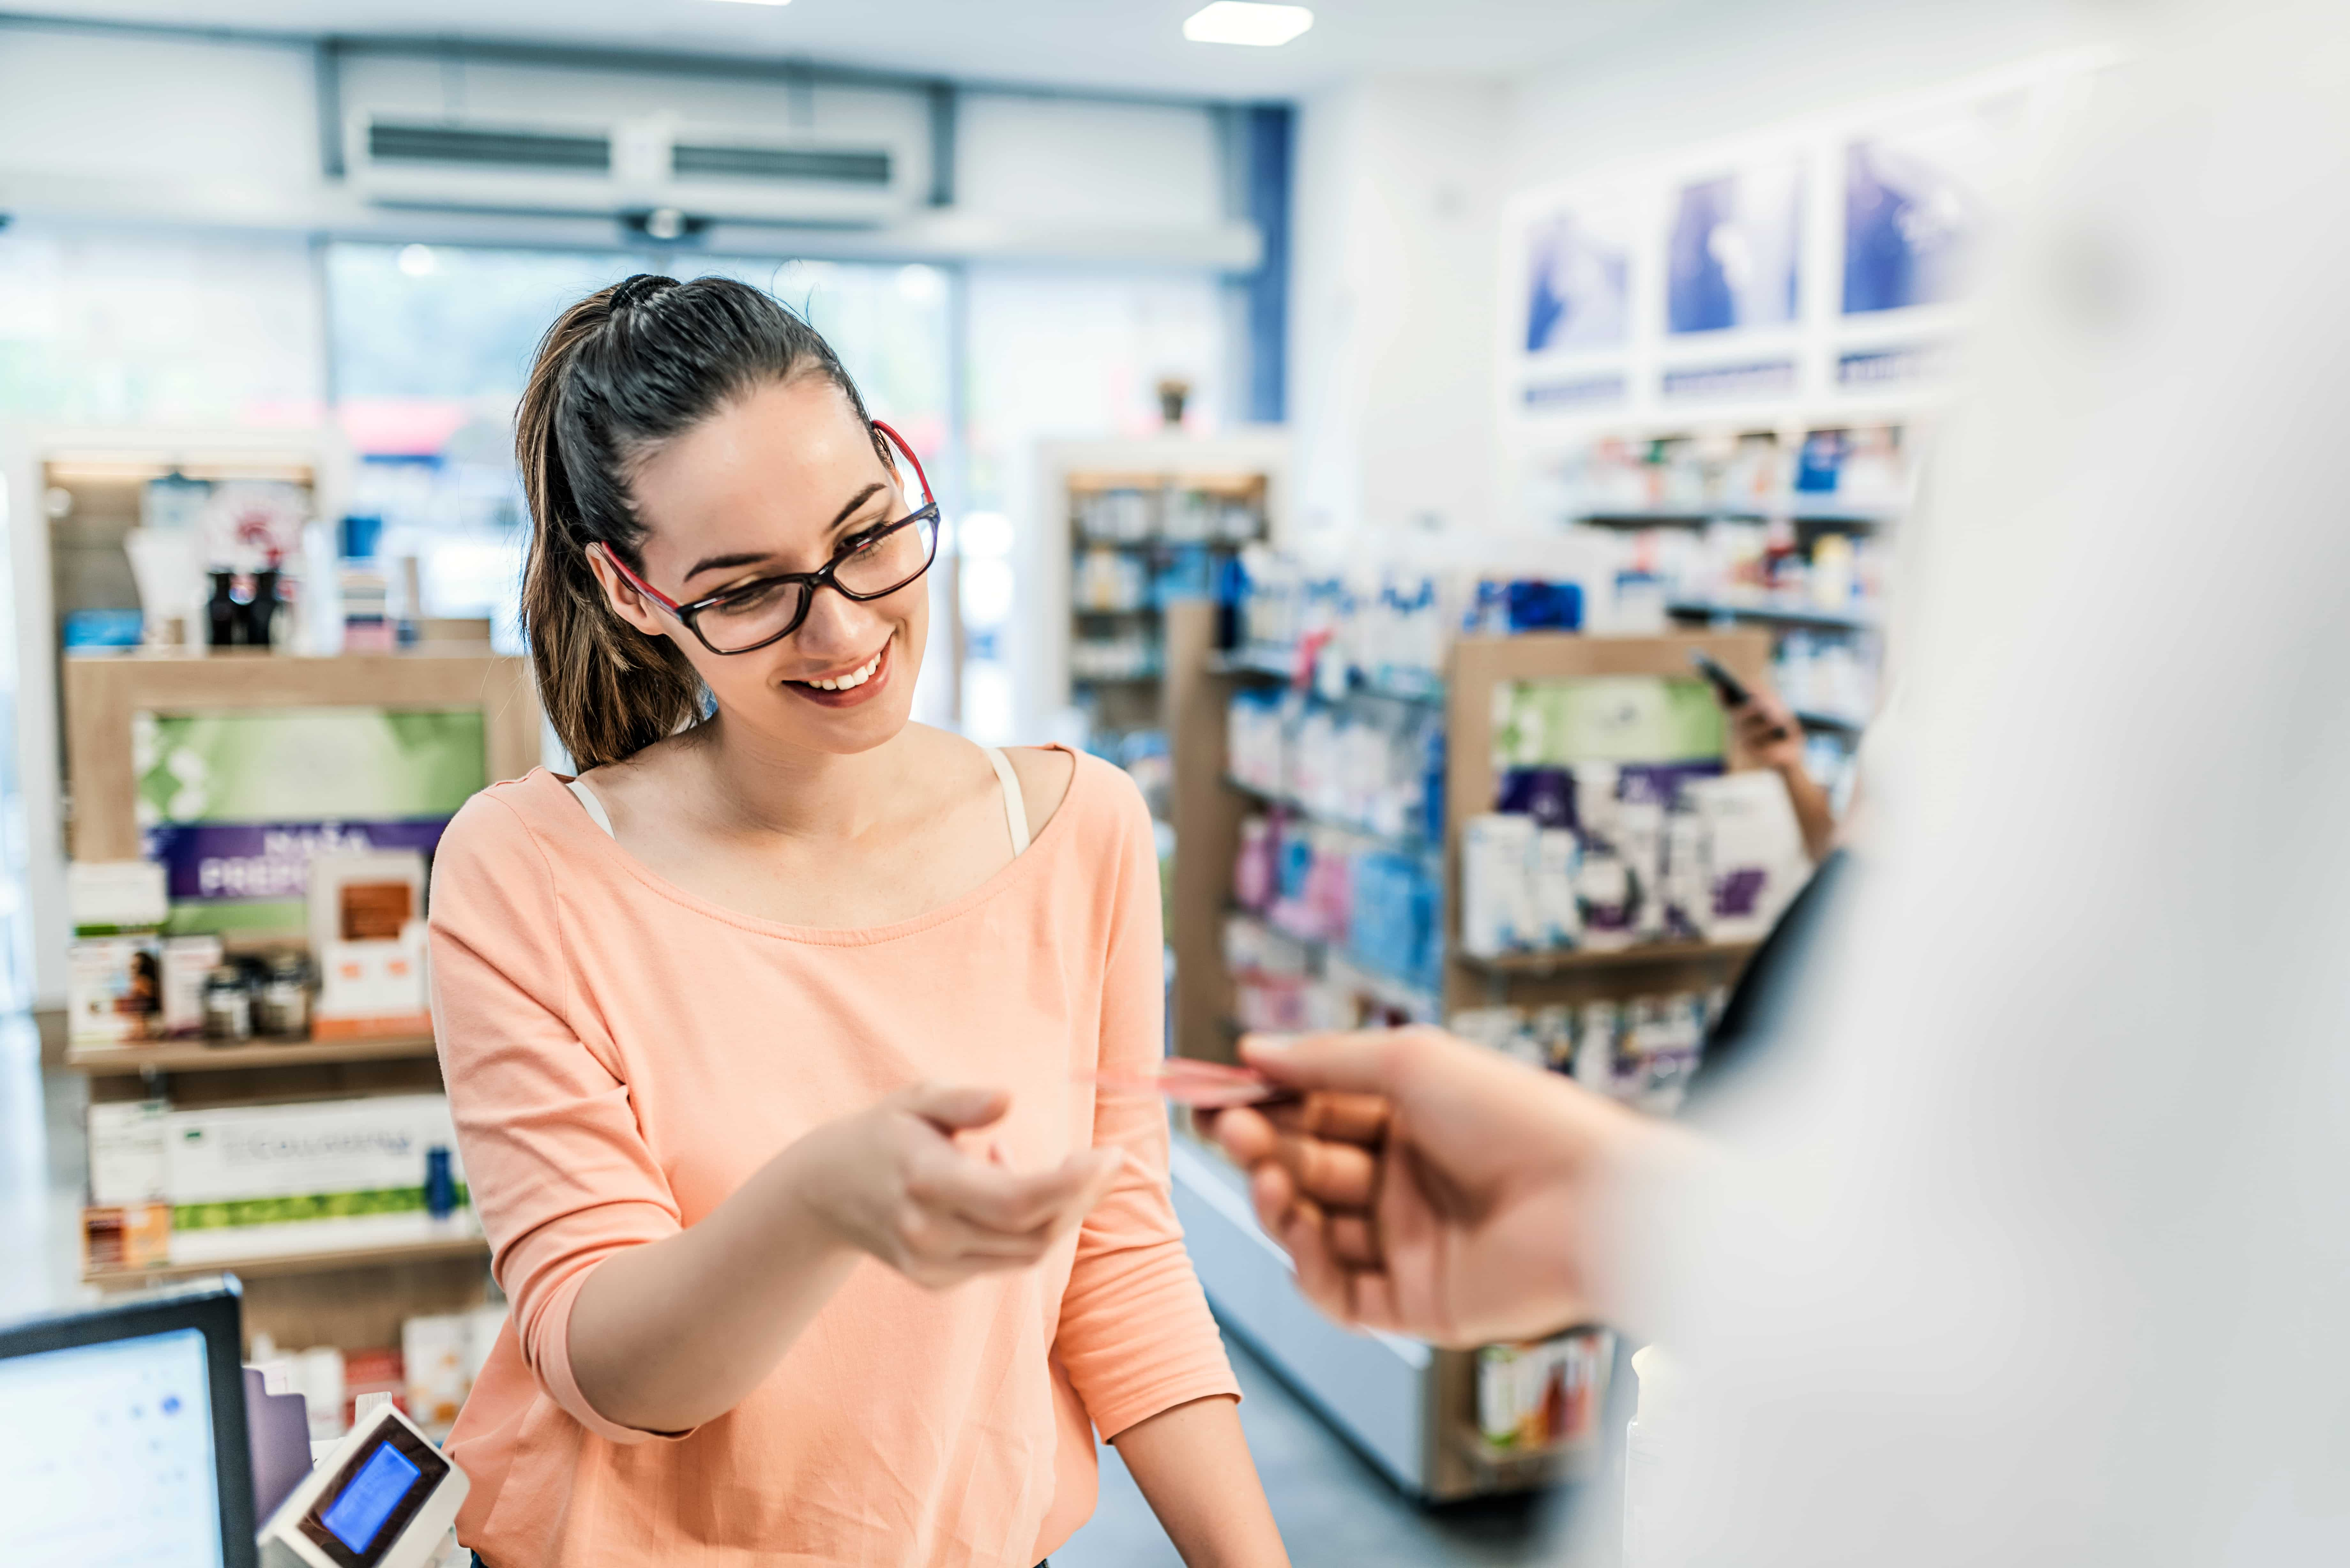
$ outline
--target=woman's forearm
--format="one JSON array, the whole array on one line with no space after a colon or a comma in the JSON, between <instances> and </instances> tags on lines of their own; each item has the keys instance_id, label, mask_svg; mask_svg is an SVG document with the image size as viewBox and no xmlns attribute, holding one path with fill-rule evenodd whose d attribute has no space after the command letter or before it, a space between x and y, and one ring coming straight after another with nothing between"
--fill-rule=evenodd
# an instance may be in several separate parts
<instances>
[{"instance_id":1,"label":"woman's forearm","mask_svg":"<svg viewBox=\"0 0 2350 1568\"><path fill-rule=\"evenodd\" d=\"M1119 1433L1113 1443L1188 1568L1286 1568L1288 1560L1246 1443L1232 1398L1217 1397L1191 1401L1154 1416Z\"/></svg>"},{"instance_id":2,"label":"woman's forearm","mask_svg":"<svg viewBox=\"0 0 2350 1568\"><path fill-rule=\"evenodd\" d=\"M575 1300L568 1332L572 1374L582 1395L597 1413L622 1426L655 1432L681 1431L727 1412L764 1379L855 1266L859 1252L822 1221L804 1200L809 1162L796 1147L776 1158L702 1220L676 1236L614 1255L595 1267Z\"/></svg>"}]
</instances>

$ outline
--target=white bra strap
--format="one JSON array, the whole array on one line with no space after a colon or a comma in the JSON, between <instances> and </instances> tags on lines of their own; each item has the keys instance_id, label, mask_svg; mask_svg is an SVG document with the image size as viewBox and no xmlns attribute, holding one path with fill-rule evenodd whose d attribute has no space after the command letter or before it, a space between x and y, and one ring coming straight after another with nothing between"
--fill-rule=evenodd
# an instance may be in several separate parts
<instances>
[{"instance_id":1,"label":"white bra strap","mask_svg":"<svg viewBox=\"0 0 2350 1568\"><path fill-rule=\"evenodd\" d=\"M997 747L983 746L1001 783L1007 826L1014 857L1028 849L1031 840L1023 794L1016 774L1004 753Z\"/></svg>"},{"instance_id":2,"label":"white bra strap","mask_svg":"<svg viewBox=\"0 0 2350 1568\"><path fill-rule=\"evenodd\" d=\"M608 836L616 837L609 817L602 803L588 785L577 779L568 782L567 786L580 802L590 817Z\"/></svg>"}]
</instances>

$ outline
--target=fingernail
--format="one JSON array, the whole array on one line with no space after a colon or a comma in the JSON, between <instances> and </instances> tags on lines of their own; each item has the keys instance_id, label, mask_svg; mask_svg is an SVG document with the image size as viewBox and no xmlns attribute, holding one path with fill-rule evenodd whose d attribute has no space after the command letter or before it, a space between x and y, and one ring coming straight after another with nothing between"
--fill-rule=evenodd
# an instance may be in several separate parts
<instances>
[{"instance_id":1,"label":"fingernail","mask_svg":"<svg viewBox=\"0 0 2350 1568\"><path fill-rule=\"evenodd\" d=\"M1252 1055L1278 1054L1291 1050L1295 1037L1283 1034L1263 1033L1246 1035L1240 1044L1243 1054Z\"/></svg>"}]
</instances>

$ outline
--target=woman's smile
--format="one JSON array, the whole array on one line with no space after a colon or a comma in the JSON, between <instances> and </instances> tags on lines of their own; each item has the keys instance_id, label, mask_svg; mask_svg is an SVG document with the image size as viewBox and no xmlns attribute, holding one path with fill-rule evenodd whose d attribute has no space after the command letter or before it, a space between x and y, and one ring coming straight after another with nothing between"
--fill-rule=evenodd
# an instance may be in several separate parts
<instances>
[{"instance_id":1,"label":"woman's smile","mask_svg":"<svg viewBox=\"0 0 2350 1568\"><path fill-rule=\"evenodd\" d=\"M821 706L838 709L857 706L872 700L887 688L892 666L890 655L896 640L894 636L861 663L823 676L785 680L783 684L796 695Z\"/></svg>"}]
</instances>

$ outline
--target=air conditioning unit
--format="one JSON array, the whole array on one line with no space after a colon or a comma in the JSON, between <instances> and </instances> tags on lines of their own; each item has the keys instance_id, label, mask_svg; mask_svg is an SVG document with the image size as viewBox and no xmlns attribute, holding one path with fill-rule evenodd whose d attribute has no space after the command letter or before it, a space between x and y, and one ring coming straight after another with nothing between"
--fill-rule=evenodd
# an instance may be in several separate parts
<instances>
[{"instance_id":1,"label":"air conditioning unit","mask_svg":"<svg viewBox=\"0 0 2350 1568\"><path fill-rule=\"evenodd\" d=\"M836 227L875 226L896 221L915 204L920 165L912 150L879 137L847 140L778 130L699 126L668 115L614 121L452 119L393 110L355 111L347 121L346 170L352 185L375 204L414 209L573 217L640 218L649 213L681 215L687 220Z\"/></svg>"}]
</instances>

